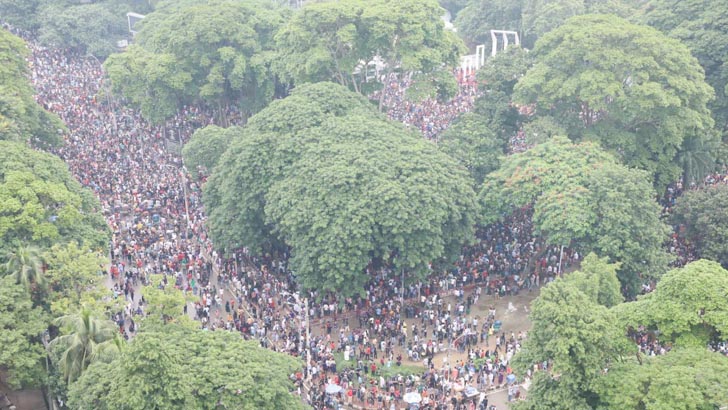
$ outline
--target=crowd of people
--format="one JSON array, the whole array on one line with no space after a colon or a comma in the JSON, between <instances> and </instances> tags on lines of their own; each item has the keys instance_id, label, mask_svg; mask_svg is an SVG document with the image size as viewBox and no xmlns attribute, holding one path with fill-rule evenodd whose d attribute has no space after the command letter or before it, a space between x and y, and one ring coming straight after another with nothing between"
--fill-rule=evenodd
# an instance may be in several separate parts
<instances>
[{"instance_id":1,"label":"crowd of people","mask_svg":"<svg viewBox=\"0 0 728 410\"><path fill-rule=\"evenodd\" d=\"M252 256L242 247L228 259L218 257L207 235L201 197L201 181L193 180L184 168L180 155L169 146L183 144L196 129L214 122L211 110L187 106L165 124L157 127L145 121L139 112L111 99L99 61L69 52L44 48L31 42L30 66L39 104L61 117L69 128L65 144L56 150L80 182L96 193L113 234L110 250L109 286L126 304L124 311L112 313L121 330L130 337L136 329L135 315L144 315L144 304L138 288L160 276L157 287L173 286L197 296L189 312L206 329L236 331L247 338L258 338L264 346L304 358L307 364L294 378L303 397L319 409L346 403L371 408L402 408L406 394L417 393L421 398L420 409L489 408L485 392L506 388L510 400L521 396L511 376L510 359L520 348L524 335L502 329L502 313L489 306L487 316L476 313L500 298L530 290L550 281L580 260L575 250L545 246L532 234L532 208L519 209L505 221L480 229L477 245L465 248L455 266L418 283L403 284L401 276L386 267L368 272L372 279L362 297L348 298L313 291L299 292L285 255ZM471 109L478 92L473 73L460 73L458 95L444 104L430 99L420 103L409 102L404 94L411 80L393 78L384 90L389 116L421 131L426 138L435 139L458 115ZM684 263L692 258L686 245L674 242L675 253L684 252ZM418 365L421 373L399 374L395 369ZM240 119L239 113L232 111L225 113L233 124ZM325 392L331 384L341 387L335 394ZM457 359L445 360L452 353Z\"/></svg>"},{"instance_id":2,"label":"crowd of people","mask_svg":"<svg viewBox=\"0 0 728 410\"><path fill-rule=\"evenodd\" d=\"M388 117L393 120L398 121L421 132L427 139L436 140L439 134L446 130L455 118L461 114L471 110L479 94L474 71L464 71L456 68L454 74L458 84L458 89L456 95L445 101L429 98L419 101L409 97L407 93L412 84L412 78L408 76L401 76L394 74L387 80L383 92L385 93L383 103L387 108ZM379 100L381 91L377 91L371 95L372 99Z\"/></svg>"}]
</instances>

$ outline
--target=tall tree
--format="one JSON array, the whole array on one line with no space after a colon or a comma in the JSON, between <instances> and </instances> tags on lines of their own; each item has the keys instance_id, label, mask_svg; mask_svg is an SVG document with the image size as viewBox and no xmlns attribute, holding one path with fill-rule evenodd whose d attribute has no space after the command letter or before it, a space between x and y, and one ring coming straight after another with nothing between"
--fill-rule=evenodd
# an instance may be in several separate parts
<instances>
[{"instance_id":1,"label":"tall tree","mask_svg":"<svg viewBox=\"0 0 728 410\"><path fill-rule=\"evenodd\" d=\"M678 199L676 204L672 211L672 222L679 226L678 233L696 250L699 257L716 261L724 267L728 267L728 211L725 206L728 200L728 186L720 184L715 186L708 186L695 190L688 191Z\"/></svg>"},{"instance_id":2,"label":"tall tree","mask_svg":"<svg viewBox=\"0 0 728 410\"><path fill-rule=\"evenodd\" d=\"M514 97L517 103L536 105L536 116L553 116L567 131L573 140L589 139L599 141L603 146L617 153L628 165L645 169L653 175L657 186L665 186L679 177L681 169L674 161L686 137L706 138L714 124L706 104L714 97L711 87L705 83L702 68L684 45L651 28L635 25L615 16L599 15L576 16L557 29L540 38L535 47L535 64L517 84Z\"/></svg>"},{"instance_id":3,"label":"tall tree","mask_svg":"<svg viewBox=\"0 0 728 410\"><path fill-rule=\"evenodd\" d=\"M47 284L45 304L50 305L50 311L55 315L67 315L83 304L88 304L93 306L111 293L105 287L103 271L108 261L105 257L101 256L101 252L95 252L87 246L79 246L75 241L67 244L56 244L44 253L44 258L47 268L44 274Z\"/></svg>"},{"instance_id":4,"label":"tall tree","mask_svg":"<svg viewBox=\"0 0 728 410\"><path fill-rule=\"evenodd\" d=\"M310 143L292 169L291 174L274 185L266 196L266 214L292 248L291 267L305 288L321 289L345 295L362 294L371 278L367 273L367 267L388 264L398 271L403 268L409 277L423 278L430 273L428 263L443 259L451 261L458 256L463 244L473 240L476 204L470 178L451 159L439 152L432 144L404 131L400 125L362 117L350 116L310 130Z\"/></svg>"},{"instance_id":5,"label":"tall tree","mask_svg":"<svg viewBox=\"0 0 728 410\"><path fill-rule=\"evenodd\" d=\"M612 363L622 360L637 348L629 342L618 325L612 312L592 299L577 288L576 283L559 279L542 289L540 296L533 302L530 317L533 325L520 353L515 358L516 366L524 371L536 363L548 362L549 368L537 373L526 401L515 405L516 410L530 409L537 410L555 408L592 409L597 400L594 388L603 370Z\"/></svg>"},{"instance_id":6,"label":"tall tree","mask_svg":"<svg viewBox=\"0 0 728 410\"><path fill-rule=\"evenodd\" d=\"M502 137L489 128L491 125L484 116L473 113L466 113L457 119L440 137L439 148L456 160L470 172L476 186L480 186L488 173L498 168L500 163L500 158L506 154L508 140Z\"/></svg>"},{"instance_id":7,"label":"tall tree","mask_svg":"<svg viewBox=\"0 0 728 410\"><path fill-rule=\"evenodd\" d=\"M269 69L274 57L272 39L283 19L283 9L274 8L271 4L217 0L212 2L160 10L147 16L137 37L138 44L125 53L110 58L105 65L114 86L142 108L142 113L151 121L159 121L175 113L173 109L186 103L204 103L216 110L219 123L226 124L225 109L233 105L249 115L258 111L272 99L276 84L275 78ZM161 104L163 109L156 109L153 104Z\"/></svg>"},{"instance_id":8,"label":"tall tree","mask_svg":"<svg viewBox=\"0 0 728 410\"><path fill-rule=\"evenodd\" d=\"M728 358L704 348L683 348L674 350L665 355L644 358L642 364L631 362L618 363L610 368L608 374L599 381L597 389L600 396L600 404L597 408L605 410L638 409L668 409L672 410L717 409L728 405L728 386L724 381L724 377L728 372Z\"/></svg>"},{"instance_id":9,"label":"tall tree","mask_svg":"<svg viewBox=\"0 0 728 410\"><path fill-rule=\"evenodd\" d=\"M714 88L717 98L710 104L725 139L728 132L728 77L728 32L725 28L728 23L728 11L721 0L652 0L647 3L643 14L637 14L636 19L662 31L671 37L680 40L692 53L704 68L707 82Z\"/></svg>"},{"instance_id":10,"label":"tall tree","mask_svg":"<svg viewBox=\"0 0 728 410\"><path fill-rule=\"evenodd\" d=\"M280 55L278 69L282 76L298 84L308 81L333 81L359 92L363 91L368 65L379 61L379 75L385 77L394 72L413 73L429 73L440 70L442 65L451 66L456 64L463 45L453 33L445 29L441 17L445 13L435 0L406 0L393 3L385 0L366 1L362 0L344 0L335 2L309 3L286 24L276 36L277 46ZM379 103L381 110L383 97Z\"/></svg>"},{"instance_id":11,"label":"tall tree","mask_svg":"<svg viewBox=\"0 0 728 410\"><path fill-rule=\"evenodd\" d=\"M251 118L249 122L233 140L229 148L219 161L204 188L203 199L209 215L210 235L219 248L231 250L244 245L256 253L281 245L272 232L273 226L267 222L264 210L266 202L265 197L271 186L286 175L291 165L299 158L303 140L300 135L303 131L317 127L326 121L357 113L377 115L374 107L364 98L332 83L304 84L294 89L289 97L275 101L267 108Z\"/></svg>"},{"instance_id":12,"label":"tall tree","mask_svg":"<svg viewBox=\"0 0 728 410\"><path fill-rule=\"evenodd\" d=\"M31 142L44 144L57 145L61 143L59 132L65 128L60 119L42 108L34 99L34 91L28 79L29 75L28 65L25 59L28 54L28 50L23 41L0 27L0 140L16 141L26 143Z\"/></svg>"},{"instance_id":13,"label":"tall tree","mask_svg":"<svg viewBox=\"0 0 728 410\"><path fill-rule=\"evenodd\" d=\"M424 273L426 264L440 258L450 257L457 248L472 238L475 207L471 183L465 172L432 145L409 133L402 126L390 123L359 95L331 83L322 83L298 87L289 98L276 102L253 118L221 159L205 187L203 199L210 212L211 233L219 246L229 249L245 246L258 253L276 243L292 246L292 267L305 286L354 294L363 290L362 284L368 281L366 269L370 262L394 264L397 268L405 268L414 276ZM353 286L342 287L345 282Z\"/></svg>"},{"instance_id":14,"label":"tall tree","mask_svg":"<svg viewBox=\"0 0 728 410\"><path fill-rule=\"evenodd\" d=\"M631 297L638 291L641 278L660 275L666 268L668 257L661 245L667 238L669 229L660 219L661 209L654 199L655 194L644 172L627 168L593 142L574 144L564 137L556 137L521 154L511 155L503 160L500 168L486 177L480 195L483 223L492 223L520 207L534 205L534 230L546 244L572 246L584 253L595 252L621 264L617 274L626 294Z\"/></svg>"},{"instance_id":15,"label":"tall tree","mask_svg":"<svg viewBox=\"0 0 728 410\"><path fill-rule=\"evenodd\" d=\"M130 342L125 351L110 363L99 362L92 364L80 379L70 387L69 404L71 408L104 410L109 409L153 409L157 410L187 408L210 410L220 408L251 409L304 409L301 399L289 393L293 386L289 375L301 365L297 360L289 356L261 348L256 341L244 341L237 335L227 332L210 332L170 325L161 332L142 332Z\"/></svg>"},{"instance_id":16,"label":"tall tree","mask_svg":"<svg viewBox=\"0 0 728 410\"><path fill-rule=\"evenodd\" d=\"M61 369L66 383L70 384L82 375L88 366L96 360L116 354L121 350L121 342L118 330L112 321L98 318L92 310L83 306L78 313L71 314L60 317L54 320L54 324L60 327L64 334L53 339L50 344L51 350L58 346L63 351L57 359L57 363Z\"/></svg>"},{"instance_id":17,"label":"tall tree","mask_svg":"<svg viewBox=\"0 0 728 410\"><path fill-rule=\"evenodd\" d=\"M45 279L43 265L43 257L40 250L37 246L29 245L27 246L20 246L6 254L4 259L5 263L2 270L4 274L13 277L16 283L24 287L29 291L36 286L41 286L45 284Z\"/></svg>"},{"instance_id":18,"label":"tall tree","mask_svg":"<svg viewBox=\"0 0 728 410\"><path fill-rule=\"evenodd\" d=\"M649 330L658 332L661 341L673 343L678 346L705 348L709 342L716 340L724 340L728 332L728 300L725 296L728 292L728 272L715 262L704 260L698 260L678 269L671 270L662 277L654 291L641 297L636 301L617 306L616 312L622 322L633 327L644 326Z\"/></svg>"},{"instance_id":19,"label":"tall tree","mask_svg":"<svg viewBox=\"0 0 728 410\"><path fill-rule=\"evenodd\" d=\"M42 363L45 353L41 340L42 333L46 330L50 320L41 308L33 306L29 292L20 285L11 277L0 277L0 347L0 368L8 377L7 381L12 388L31 387L42 385L45 374Z\"/></svg>"},{"instance_id":20,"label":"tall tree","mask_svg":"<svg viewBox=\"0 0 728 410\"><path fill-rule=\"evenodd\" d=\"M211 125L197 130L183 148L182 153L185 164L193 176L197 177L201 169L208 176L220 158L227 149L235 134L239 134L240 130L235 127L225 129L214 125Z\"/></svg>"},{"instance_id":21,"label":"tall tree","mask_svg":"<svg viewBox=\"0 0 728 410\"><path fill-rule=\"evenodd\" d=\"M588 296L595 302L608 308L619 304L623 302L623 297L620 291L620 286L616 272L619 267L619 263L609 264L606 258L599 258L595 253L589 253L580 263L579 270L571 273L563 278L565 282L574 284L581 291Z\"/></svg>"},{"instance_id":22,"label":"tall tree","mask_svg":"<svg viewBox=\"0 0 728 410\"><path fill-rule=\"evenodd\" d=\"M59 157L33 150L22 144L0 140L0 250L5 251L21 244L33 244L43 247L48 247L52 244L74 241L94 247L102 247L107 245L109 237L108 227L100 212L100 204L92 192L84 188L76 181Z\"/></svg>"}]
</instances>

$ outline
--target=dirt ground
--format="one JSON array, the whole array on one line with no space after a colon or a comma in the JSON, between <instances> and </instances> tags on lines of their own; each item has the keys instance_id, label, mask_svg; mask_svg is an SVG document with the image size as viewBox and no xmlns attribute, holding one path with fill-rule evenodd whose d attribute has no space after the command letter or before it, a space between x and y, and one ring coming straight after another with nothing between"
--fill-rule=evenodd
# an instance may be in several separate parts
<instances>
[{"instance_id":1,"label":"dirt ground","mask_svg":"<svg viewBox=\"0 0 728 410\"><path fill-rule=\"evenodd\" d=\"M512 332L516 334L520 332L527 332L531 326L529 315L531 302L539 295L538 288L530 292L524 291L515 296L508 296L501 298L491 295L482 294L477 304L471 307L471 313L468 317L478 317L482 319L487 317L489 307L493 305L496 310L496 319L502 322L501 332L505 332L507 336ZM495 405L498 410L509 410L507 399L507 390L503 389L486 393L490 404ZM436 368L441 368L448 355L445 351L436 355L434 361ZM451 363L465 358L466 354L455 351L450 352L449 360ZM312 332L317 335L323 334L325 330L320 326L313 325ZM407 326L410 330L415 323L420 323L419 319L406 319ZM456 303L456 298L451 296L445 298L444 304L451 302L454 310ZM417 365L420 363L405 361L407 365ZM514 310L508 311L510 302ZM484 342L476 347L488 346ZM495 343L492 337L490 343ZM356 323L351 319L349 323ZM404 357L408 356L403 352Z\"/></svg>"},{"instance_id":2,"label":"dirt ground","mask_svg":"<svg viewBox=\"0 0 728 410\"><path fill-rule=\"evenodd\" d=\"M40 390L25 390L15 391L10 389L5 383L4 374L0 373L0 395L6 395L8 400L14 405L16 406L16 410L46 410L46 406ZM0 401L0 410L5 410L2 399Z\"/></svg>"}]
</instances>

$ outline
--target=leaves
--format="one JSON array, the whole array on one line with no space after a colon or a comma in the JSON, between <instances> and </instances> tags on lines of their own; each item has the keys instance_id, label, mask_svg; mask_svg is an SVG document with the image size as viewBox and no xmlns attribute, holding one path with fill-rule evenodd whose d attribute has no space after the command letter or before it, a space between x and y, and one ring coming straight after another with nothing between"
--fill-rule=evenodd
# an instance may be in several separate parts
<instances>
[{"instance_id":1,"label":"leaves","mask_svg":"<svg viewBox=\"0 0 728 410\"><path fill-rule=\"evenodd\" d=\"M12 388L33 387L42 385L45 374L42 363L45 353L40 337L47 327L49 319L41 309L32 305L29 292L21 285L17 284L12 277L0 277L0 347L0 367L9 374L8 383Z\"/></svg>"},{"instance_id":2,"label":"leaves","mask_svg":"<svg viewBox=\"0 0 728 410\"><path fill-rule=\"evenodd\" d=\"M573 17L562 26L542 37L536 44L534 65L515 87L514 100L521 104L535 104L537 116L551 116L564 128L573 140L589 139L599 141L604 147L617 153L626 164L646 170L653 175L657 186L663 187L680 176L680 167L674 162L684 140L689 137L705 138L714 125L706 104L714 97L711 88L705 83L702 69L685 46L650 28L634 25L614 16L598 15Z\"/></svg>"},{"instance_id":3,"label":"leaves","mask_svg":"<svg viewBox=\"0 0 728 410\"><path fill-rule=\"evenodd\" d=\"M706 186L696 190L689 190L679 197L672 211L672 222L681 227L677 231L697 252L698 256L719 262L723 267L728 267L728 217L728 210L724 207L728 200L728 187L720 184L713 186Z\"/></svg>"},{"instance_id":4,"label":"leaves","mask_svg":"<svg viewBox=\"0 0 728 410\"><path fill-rule=\"evenodd\" d=\"M659 276L664 270L669 260L661 245L667 238L669 228L659 220L660 208L654 199L654 192L643 172L627 168L617 163L615 158L601 149L597 144L588 142L573 144L563 137L554 137L548 142L538 145L523 153L511 155L503 160L500 168L486 177L480 195L483 223L491 223L499 220L516 208L534 205L534 230L549 244L575 247L582 253L595 252L621 264L617 273L627 295L637 294L640 276Z\"/></svg>"},{"instance_id":5,"label":"leaves","mask_svg":"<svg viewBox=\"0 0 728 410\"><path fill-rule=\"evenodd\" d=\"M94 363L80 379L70 387L69 404L71 408L84 409L176 409L180 408L215 409L221 406L238 409L304 409L301 399L289 393L292 383L288 376L301 365L294 358L262 348L255 341L244 341L237 335L227 332L211 332L170 325L162 332L143 332L133 339L121 355L108 365L104 363Z\"/></svg>"}]
</instances>

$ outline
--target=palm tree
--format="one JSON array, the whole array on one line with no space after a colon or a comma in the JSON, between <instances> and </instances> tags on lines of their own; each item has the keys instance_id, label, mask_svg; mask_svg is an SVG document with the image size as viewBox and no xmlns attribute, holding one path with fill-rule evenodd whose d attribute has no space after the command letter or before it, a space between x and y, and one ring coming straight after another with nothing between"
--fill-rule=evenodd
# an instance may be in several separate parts
<instances>
[{"instance_id":1,"label":"palm tree","mask_svg":"<svg viewBox=\"0 0 728 410\"><path fill-rule=\"evenodd\" d=\"M21 284L29 290L35 285L40 285L44 284L44 277L42 253L39 247L32 245L24 246L20 245L15 251L8 251L5 258L6 263L2 266L4 275L13 275L17 283Z\"/></svg>"},{"instance_id":2,"label":"palm tree","mask_svg":"<svg viewBox=\"0 0 728 410\"><path fill-rule=\"evenodd\" d=\"M714 170L716 163L714 155L718 145L713 141L691 136L684 139L681 150L678 154L677 160L683 171L683 182L686 188L693 183L700 184L708 173Z\"/></svg>"},{"instance_id":3,"label":"palm tree","mask_svg":"<svg viewBox=\"0 0 728 410\"><path fill-rule=\"evenodd\" d=\"M92 362L96 360L107 360L111 358L121 350L123 343L115 324L109 320L97 318L91 309L84 305L78 313L63 316L56 319L54 323L67 333L54 339L48 347L52 349L57 345L62 346L64 350L61 354L58 364L66 380L69 384L78 378L88 366Z\"/></svg>"}]
</instances>

